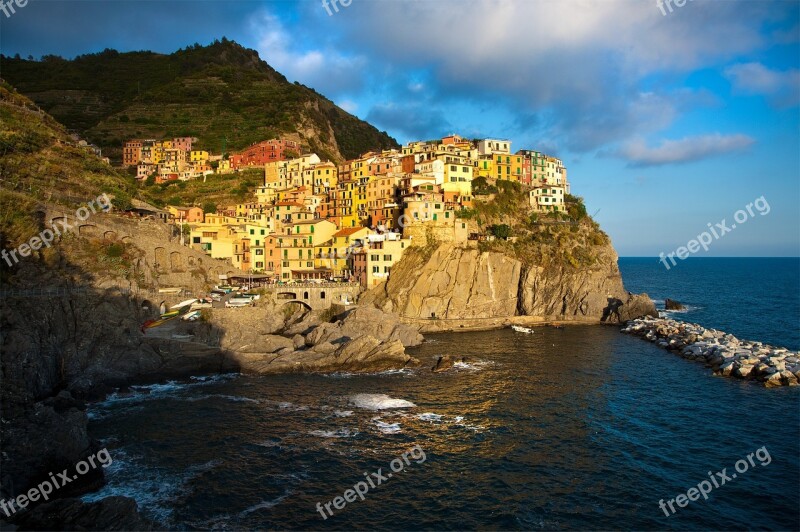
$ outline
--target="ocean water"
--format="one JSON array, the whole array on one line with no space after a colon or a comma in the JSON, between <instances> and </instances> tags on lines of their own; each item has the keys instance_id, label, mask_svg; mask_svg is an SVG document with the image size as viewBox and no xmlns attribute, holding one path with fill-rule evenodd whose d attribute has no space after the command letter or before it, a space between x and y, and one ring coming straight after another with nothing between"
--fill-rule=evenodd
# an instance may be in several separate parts
<instances>
[{"instance_id":1,"label":"ocean water","mask_svg":"<svg viewBox=\"0 0 800 532\"><path fill-rule=\"evenodd\" d=\"M146 514L168 529L242 530L271 528L290 529L460 530L486 528L520 530L582 529L669 530L746 529L798 530L800 524L800 388L767 389L754 384L711 375L708 369L606 326L574 326L563 329L541 328L528 335L507 330L433 335L412 353L423 362L421 368L374 375L224 376L136 388L91 406L91 431L109 450L114 462L107 471L109 483L86 500L117 494L135 497ZM788 345L797 340L797 303L794 299L794 330L784 331L773 323L792 311L765 304L759 312L719 304L770 296L764 272L739 285L719 281L720 273L736 269L724 262L674 272L668 283L648 261L623 259L621 266L629 289L682 300L695 307L686 314L687 319L729 329L740 336ZM668 517L659 507L659 501L673 499L724 469L731 480ZM386 479L364 494L324 519L317 509L379 470ZM436 375L430 371L437 356L445 353L468 357L453 371ZM753 465L733 479L734 465L759 449ZM748 266L791 276L792 266ZM713 289L698 286L704 278L714 279ZM797 280L788 279L782 298ZM774 308L774 317L764 315L764 308Z\"/></svg>"},{"instance_id":2,"label":"ocean water","mask_svg":"<svg viewBox=\"0 0 800 532\"><path fill-rule=\"evenodd\" d=\"M626 289L635 293L646 292L662 309L665 298L677 300L686 305L688 310L668 313L669 317L697 323L726 331L742 339L761 341L796 350L800 349L800 258L691 258L682 261L668 270L656 258L620 258L619 263Z\"/></svg>"}]
</instances>

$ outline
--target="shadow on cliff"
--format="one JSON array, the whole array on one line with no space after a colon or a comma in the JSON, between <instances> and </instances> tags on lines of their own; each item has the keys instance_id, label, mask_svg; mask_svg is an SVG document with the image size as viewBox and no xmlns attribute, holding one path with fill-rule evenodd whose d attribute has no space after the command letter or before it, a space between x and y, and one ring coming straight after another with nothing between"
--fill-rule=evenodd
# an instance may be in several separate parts
<instances>
[{"instance_id":1,"label":"shadow on cliff","mask_svg":"<svg viewBox=\"0 0 800 532\"><path fill-rule=\"evenodd\" d=\"M603 309L603 313L600 321L604 323L620 323L622 319L620 312L620 308L624 305L623 301L617 298L611 297L607 297L608 305Z\"/></svg>"},{"instance_id":2,"label":"shadow on cliff","mask_svg":"<svg viewBox=\"0 0 800 532\"><path fill-rule=\"evenodd\" d=\"M212 373L238 371L238 363L217 347L165 338L152 338L142 333L142 322L157 316L158 309L141 298L120 288L98 288L99 284L112 285L102 273L106 264L118 264L118 243L101 239L91 240L69 233L51 248L39 250L18 262L0 260L0 383L0 406L2 417L0 425L0 501L18 496L65 469L73 470L77 463L98 451L100 446L88 434L87 401L99 398L118 387ZM97 514L106 516L109 527L116 521L141 524L135 505L126 500L88 506L77 499L65 499L99 488L104 482L102 468L93 468L52 493L47 512L53 513L53 498L61 499L56 506L65 518L59 527L70 529ZM25 528L37 528L36 514L46 510L38 501L9 519ZM111 251L89 260L74 253L76 247ZM9 249L6 234L0 234L3 249ZM93 522L94 529L106 528L103 522ZM39 227L45 228L43 212ZM0 510L0 523L7 517Z\"/></svg>"}]
</instances>

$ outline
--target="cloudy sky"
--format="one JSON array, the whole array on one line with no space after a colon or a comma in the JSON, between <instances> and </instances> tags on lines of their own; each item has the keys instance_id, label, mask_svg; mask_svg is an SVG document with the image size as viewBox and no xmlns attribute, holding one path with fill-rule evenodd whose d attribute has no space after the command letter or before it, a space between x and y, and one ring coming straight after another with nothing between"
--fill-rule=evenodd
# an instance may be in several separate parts
<instances>
[{"instance_id":1,"label":"cloudy sky","mask_svg":"<svg viewBox=\"0 0 800 532\"><path fill-rule=\"evenodd\" d=\"M456 132L469 137L511 138L514 149L533 148L557 155L566 162L574 193L585 197L588 207L614 241L621 256L653 256L673 250L724 218L729 227L736 212L763 196L770 207L767 215L756 214L711 246L707 256L800 256L800 4L796 1L688 1L680 7L651 0L352 0L350 6L326 9L321 0L281 1L63 1L32 0L9 18L0 13L0 49L5 54L33 55L56 54L68 57L109 48L169 52L196 42L204 44L225 36L259 52L262 58L290 79L304 83L404 142Z\"/></svg>"}]
</instances>

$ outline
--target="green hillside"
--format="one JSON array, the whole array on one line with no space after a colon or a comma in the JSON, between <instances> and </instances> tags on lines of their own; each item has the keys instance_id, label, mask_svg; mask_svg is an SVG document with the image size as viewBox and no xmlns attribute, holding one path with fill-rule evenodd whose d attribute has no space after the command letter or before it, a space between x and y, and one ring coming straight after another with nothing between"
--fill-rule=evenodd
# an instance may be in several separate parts
<instances>
[{"instance_id":1,"label":"green hillside","mask_svg":"<svg viewBox=\"0 0 800 532\"><path fill-rule=\"evenodd\" d=\"M115 161L121 159L121 145L128 138L169 138L179 136L199 137L199 148L219 153L225 145L228 151L240 149L258 141L283 136L301 141L310 149L329 159L353 158L371 149L397 147L397 142L385 133L344 111L313 90L297 83L293 84L262 60L255 51L224 39L205 47L195 45L168 55L146 52L121 53L109 50L68 60L55 56L46 56L38 61L0 55L1 76L59 121L101 147Z\"/></svg>"}]
</instances>

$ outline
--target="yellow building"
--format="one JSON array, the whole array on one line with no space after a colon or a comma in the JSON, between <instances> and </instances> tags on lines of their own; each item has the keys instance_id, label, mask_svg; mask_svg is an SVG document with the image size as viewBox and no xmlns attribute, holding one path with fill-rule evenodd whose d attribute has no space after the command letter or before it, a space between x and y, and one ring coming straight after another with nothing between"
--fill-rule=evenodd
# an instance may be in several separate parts
<instances>
[{"instance_id":1,"label":"yellow building","mask_svg":"<svg viewBox=\"0 0 800 532\"><path fill-rule=\"evenodd\" d=\"M478 158L477 164L474 170L474 178L481 177L488 179L496 179L495 160L493 155L483 155Z\"/></svg>"},{"instance_id":2,"label":"yellow building","mask_svg":"<svg viewBox=\"0 0 800 532\"><path fill-rule=\"evenodd\" d=\"M225 159L219 161L217 168L217 174L225 174L232 173L233 171L229 160Z\"/></svg>"},{"instance_id":3,"label":"yellow building","mask_svg":"<svg viewBox=\"0 0 800 532\"><path fill-rule=\"evenodd\" d=\"M498 179L512 180L511 171L511 162L512 156L508 154L499 154L494 156L495 158L495 168L496 172L494 178L500 180Z\"/></svg>"},{"instance_id":4,"label":"yellow building","mask_svg":"<svg viewBox=\"0 0 800 532\"><path fill-rule=\"evenodd\" d=\"M331 240L337 229L336 225L330 221L317 219L308 221L302 221L286 225L282 234L277 235L277 247L280 254L281 266L281 280L326 279L330 277L331 273L329 269L321 269L315 268L315 242L324 242Z\"/></svg>"},{"instance_id":5,"label":"yellow building","mask_svg":"<svg viewBox=\"0 0 800 532\"><path fill-rule=\"evenodd\" d=\"M361 250L353 254L353 266L355 277L365 290L369 289L389 279L392 267L401 260L404 253L411 245L411 241L407 239L402 239L398 233L386 233L384 234L370 234L367 238L367 245Z\"/></svg>"},{"instance_id":6,"label":"yellow building","mask_svg":"<svg viewBox=\"0 0 800 532\"><path fill-rule=\"evenodd\" d=\"M350 277L351 271L351 263L349 259L354 250L363 246L367 236L370 232L368 228L364 227L355 227L342 229L333 234L333 238L320 244L315 247L315 267L319 269L330 269L332 278L339 278Z\"/></svg>"}]
</instances>

